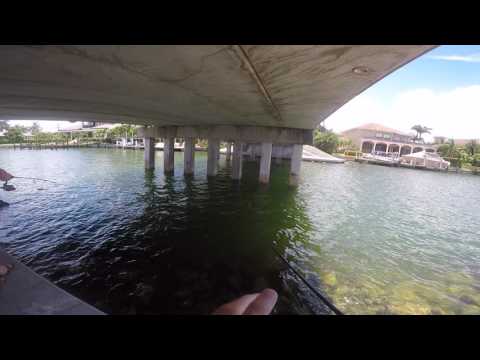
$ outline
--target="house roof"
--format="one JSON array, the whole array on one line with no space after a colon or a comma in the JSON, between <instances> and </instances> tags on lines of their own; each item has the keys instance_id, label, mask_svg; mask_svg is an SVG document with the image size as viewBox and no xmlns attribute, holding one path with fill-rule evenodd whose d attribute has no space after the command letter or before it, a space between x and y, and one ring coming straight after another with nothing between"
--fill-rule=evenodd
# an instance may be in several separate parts
<instances>
[{"instance_id":1,"label":"house roof","mask_svg":"<svg viewBox=\"0 0 480 360\"><path fill-rule=\"evenodd\" d=\"M353 130L369 130L381 132L393 133L406 136L412 135L399 130L387 127L383 125L376 123L367 123L360 126L346 130L346 131L342 132L342 134L349 132Z\"/></svg>"}]
</instances>

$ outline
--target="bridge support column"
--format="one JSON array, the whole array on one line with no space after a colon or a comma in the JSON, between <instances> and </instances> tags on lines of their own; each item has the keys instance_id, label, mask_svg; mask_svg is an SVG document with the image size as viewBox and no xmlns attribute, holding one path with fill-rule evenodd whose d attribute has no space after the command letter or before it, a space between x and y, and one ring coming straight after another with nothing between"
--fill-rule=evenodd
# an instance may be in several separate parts
<instances>
[{"instance_id":1,"label":"bridge support column","mask_svg":"<svg viewBox=\"0 0 480 360\"><path fill-rule=\"evenodd\" d=\"M217 174L218 157L219 151L219 144L220 144L219 140L213 139L208 139L208 149L207 170L207 176L216 176Z\"/></svg>"},{"instance_id":2,"label":"bridge support column","mask_svg":"<svg viewBox=\"0 0 480 360\"><path fill-rule=\"evenodd\" d=\"M302 156L303 150L303 146L298 144L294 144L293 147L291 160L290 169L289 184L292 186L297 186L298 184L301 166Z\"/></svg>"},{"instance_id":3,"label":"bridge support column","mask_svg":"<svg viewBox=\"0 0 480 360\"><path fill-rule=\"evenodd\" d=\"M259 182L265 184L269 183L270 173L271 162L272 152L272 143L266 143L266 142L261 144L261 154L260 167Z\"/></svg>"},{"instance_id":4,"label":"bridge support column","mask_svg":"<svg viewBox=\"0 0 480 360\"><path fill-rule=\"evenodd\" d=\"M149 170L150 169L154 169L155 165L155 139L153 138L144 138L144 157L145 169Z\"/></svg>"},{"instance_id":5,"label":"bridge support column","mask_svg":"<svg viewBox=\"0 0 480 360\"><path fill-rule=\"evenodd\" d=\"M172 173L174 170L174 144L175 138L173 137L166 137L164 140L164 173Z\"/></svg>"},{"instance_id":6,"label":"bridge support column","mask_svg":"<svg viewBox=\"0 0 480 360\"><path fill-rule=\"evenodd\" d=\"M255 161L256 159L255 150L256 144L250 144L250 159L251 161Z\"/></svg>"},{"instance_id":7,"label":"bridge support column","mask_svg":"<svg viewBox=\"0 0 480 360\"><path fill-rule=\"evenodd\" d=\"M244 143L239 141L235 141L233 148L232 170L232 176L231 174L233 180L240 180L242 176L242 172L243 152L243 145Z\"/></svg>"},{"instance_id":8,"label":"bridge support column","mask_svg":"<svg viewBox=\"0 0 480 360\"><path fill-rule=\"evenodd\" d=\"M231 161L232 148L232 144L231 142L227 142L226 155L226 161Z\"/></svg>"},{"instance_id":9,"label":"bridge support column","mask_svg":"<svg viewBox=\"0 0 480 360\"><path fill-rule=\"evenodd\" d=\"M194 171L195 148L195 139L191 137L187 137L185 138L184 153L184 174L187 175L193 175Z\"/></svg>"}]
</instances>

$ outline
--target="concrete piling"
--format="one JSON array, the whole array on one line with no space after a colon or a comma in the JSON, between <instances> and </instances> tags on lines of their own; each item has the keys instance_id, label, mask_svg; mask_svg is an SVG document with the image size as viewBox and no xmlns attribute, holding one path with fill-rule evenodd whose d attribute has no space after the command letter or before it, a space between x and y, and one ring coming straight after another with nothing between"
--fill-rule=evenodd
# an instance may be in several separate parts
<instances>
[{"instance_id":1,"label":"concrete piling","mask_svg":"<svg viewBox=\"0 0 480 360\"><path fill-rule=\"evenodd\" d=\"M261 144L261 154L260 167L259 182L265 184L269 183L271 163L272 149L272 143L268 143L266 142Z\"/></svg>"},{"instance_id":2,"label":"concrete piling","mask_svg":"<svg viewBox=\"0 0 480 360\"><path fill-rule=\"evenodd\" d=\"M168 137L164 139L164 173L172 173L174 170L174 140L176 140L172 137Z\"/></svg>"},{"instance_id":3,"label":"concrete piling","mask_svg":"<svg viewBox=\"0 0 480 360\"><path fill-rule=\"evenodd\" d=\"M290 170L289 183L292 186L297 186L299 178L301 166L303 149L303 146L299 144L294 144L293 147L290 166Z\"/></svg>"},{"instance_id":4,"label":"concrete piling","mask_svg":"<svg viewBox=\"0 0 480 360\"><path fill-rule=\"evenodd\" d=\"M226 161L231 161L232 148L232 144L231 142L227 142L226 155Z\"/></svg>"},{"instance_id":5,"label":"concrete piling","mask_svg":"<svg viewBox=\"0 0 480 360\"><path fill-rule=\"evenodd\" d=\"M208 149L207 170L207 176L216 176L217 174L218 161L219 147L220 143L219 140L215 139L208 139Z\"/></svg>"},{"instance_id":6,"label":"concrete piling","mask_svg":"<svg viewBox=\"0 0 480 360\"><path fill-rule=\"evenodd\" d=\"M155 139L153 138L144 138L144 155L145 169L150 170L150 169L154 169L155 165Z\"/></svg>"},{"instance_id":7,"label":"concrete piling","mask_svg":"<svg viewBox=\"0 0 480 360\"><path fill-rule=\"evenodd\" d=\"M193 175L194 171L195 148L195 139L191 137L186 137L185 139L184 152L184 174L187 175Z\"/></svg>"},{"instance_id":8,"label":"concrete piling","mask_svg":"<svg viewBox=\"0 0 480 360\"><path fill-rule=\"evenodd\" d=\"M243 147L244 143L242 142L236 141L234 144L233 149L232 170L232 176L231 174L233 180L240 180L242 176Z\"/></svg>"}]
</instances>

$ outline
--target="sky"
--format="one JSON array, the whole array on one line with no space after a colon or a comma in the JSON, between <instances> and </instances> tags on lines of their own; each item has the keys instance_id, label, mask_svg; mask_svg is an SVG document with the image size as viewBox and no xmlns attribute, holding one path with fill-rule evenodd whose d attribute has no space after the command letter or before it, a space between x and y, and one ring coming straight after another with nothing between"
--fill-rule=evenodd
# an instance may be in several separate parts
<instances>
[{"instance_id":1,"label":"sky","mask_svg":"<svg viewBox=\"0 0 480 360\"><path fill-rule=\"evenodd\" d=\"M350 101L325 120L325 126L333 131L338 132L370 122L376 122L408 133L413 125L420 124L432 128L432 134L424 136L428 141L433 136L445 136L449 138L480 138L480 46L461 46L449 45L436 48L392 73ZM44 131L55 131L59 127L73 126L69 122L38 121ZM30 126L34 121L21 121L23 125ZM11 125L19 122L11 120Z\"/></svg>"},{"instance_id":2,"label":"sky","mask_svg":"<svg viewBox=\"0 0 480 360\"><path fill-rule=\"evenodd\" d=\"M427 140L431 140L432 136L445 136L449 138L465 139L480 138L480 46L462 46L450 45L438 47L413 61L389 75L350 101L326 119L324 123L326 127L336 132L340 132L370 122L374 122L410 133L412 125L420 124L432 128L431 135L424 136Z\"/></svg>"}]
</instances>

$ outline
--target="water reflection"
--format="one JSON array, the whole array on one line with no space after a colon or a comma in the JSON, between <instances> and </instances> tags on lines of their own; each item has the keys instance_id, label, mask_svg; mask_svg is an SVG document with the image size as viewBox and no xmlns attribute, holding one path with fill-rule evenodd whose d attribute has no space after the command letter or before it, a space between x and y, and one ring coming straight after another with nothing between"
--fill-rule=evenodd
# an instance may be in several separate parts
<instances>
[{"instance_id":1,"label":"water reflection","mask_svg":"<svg viewBox=\"0 0 480 360\"><path fill-rule=\"evenodd\" d=\"M273 245L288 257L291 251L299 251L310 227L306 223L299 227L298 222L308 221L301 206L296 204L296 190L287 186L288 170L284 165L272 168L274 181L267 187L259 185L256 180L258 169L256 163L247 163L244 170L244 179L240 184L230 180L228 167L222 167L217 177L208 179L176 175L164 176L157 171L144 172L144 188L128 201L129 206L142 207L141 211L110 233L108 239L97 245L70 271L54 274L53 279L66 289L109 313L129 314L134 313L209 313L217 306L243 294L269 287L275 288L280 293L280 300L274 313L310 313L314 310L307 289L303 289L281 261L277 259L272 249ZM292 245L288 244L288 228L291 232Z\"/></svg>"}]
</instances>

